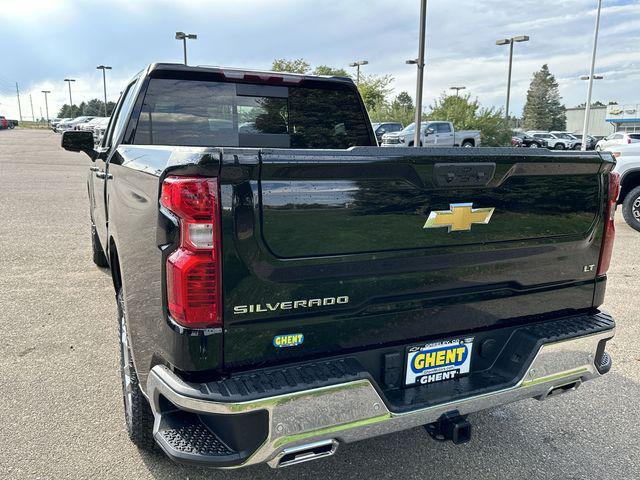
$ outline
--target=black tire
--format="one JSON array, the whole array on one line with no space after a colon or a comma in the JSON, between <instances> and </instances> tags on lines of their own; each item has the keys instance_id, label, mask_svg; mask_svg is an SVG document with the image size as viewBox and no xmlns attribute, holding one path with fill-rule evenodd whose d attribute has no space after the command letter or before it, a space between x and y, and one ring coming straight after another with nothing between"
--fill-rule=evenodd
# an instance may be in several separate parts
<instances>
[{"instance_id":1,"label":"black tire","mask_svg":"<svg viewBox=\"0 0 640 480\"><path fill-rule=\"evenodd\" d=\"M534 142L531 142L529 145L529 148L540 148L540 144L539 146L538 143Z\"/></svg>"},{"instance_id":2,"label":"black tire","mask_svg":"<svg viewBox=\"0 0 640 480\"><path fill-rule=\"evenodd\" d=\"M92 251L92 259L95 265L101 268L105 268L109 266L104 250L101 245L96 230L95 225L91 225Z\"/></svg>"},{"instance_id":3,"label":"black tire","mask_svg":"<svg viewBox=\"0 0 640 480\"><path fill-rule=\"evenodd\" d=\"M623 216L628 225L637 231L640 231L640 186L635 188L627 194L622 205Z\"/></svg>"},{"instance_id":4,"label":"black tire","mask_svg":"<svg viewBox=\"0 0 640 480\"><path fill-rule=\"evenodd\" d=\"M470 141L464 141L461 146L461 147L468 148L474 147L474 143Z\"/></svg>"},{"instance_id":5,"label":"black tire","mask_svg":"<svg viewBox=\"0 0 640 480\"><path fill-rule=\"evenodd\" d=\"M559 142L555 144L554 147L555 150L564 150L565 148L564 144L560 142Z\"/></svg>"},{"instance_id":6,"label":"black tire","mask_svg":"<svg viewBox=\"0 0 640 480\"><path fill-rule=\"evenodd\" d=\"M581 148L581 144L577 144L572 148L575 150L580 150Z\"/></svg>"},{"instance_id":7,"label":"black tire","mask_svg":"<svg viewBox=\"0 0 640 480\"><path fill-rule=\"evenodd\" d=\"M128 343L126 310L121 289L117 294L117 307L119 327L120 359L120 368L123 397L124 414L127 432L132 442L140 449L150 451L155 450L155 442L153 438L153 431L154 417L149 404L141 390Z\"/></svg>"}]
</instances>

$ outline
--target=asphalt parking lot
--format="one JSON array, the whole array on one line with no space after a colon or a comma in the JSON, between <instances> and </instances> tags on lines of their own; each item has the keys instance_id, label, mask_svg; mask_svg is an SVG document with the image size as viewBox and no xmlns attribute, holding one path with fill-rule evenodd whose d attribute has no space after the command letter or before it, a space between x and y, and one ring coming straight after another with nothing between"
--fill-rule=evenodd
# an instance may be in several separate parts
<instances>
[{"instance_id":1,"label":"asphalt parking lot","mask_svg":"<svg viewBox=\"0 0 640 480\"><path fill-rule=\"evenodd\" d=\"M638 423L640 400L640 294L640 234L629 228L618 215L616 242L605 306L617 319L617 335L608 348L614 359L613 371L601 379L584 384L577 392L544 402L530 400L473 415L474 436L469 444L458 446L434 442L422 428L341 447L333 458L275 471L264 465L227 473L174 465L162 455L141 453L128 441L123 421L114 294L108 272L97 269L91 262L86 180L89 157L60 149L60 136L48 131L18 130L0 132L0 329L0 478L123 478L310 479L453 478L460 479L491 478L640 479L640 432Z\"/></svg>"}]
</instances>

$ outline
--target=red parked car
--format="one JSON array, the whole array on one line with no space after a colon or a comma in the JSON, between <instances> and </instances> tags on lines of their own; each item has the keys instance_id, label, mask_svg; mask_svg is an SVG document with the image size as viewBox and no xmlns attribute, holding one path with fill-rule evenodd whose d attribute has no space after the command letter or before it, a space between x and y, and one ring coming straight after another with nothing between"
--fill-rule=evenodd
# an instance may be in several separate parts
<instances>
[{"instance_id":1,"label":"red parked car","mask_svg":"<svg viewBox=\"0 0 640 480\"><path fill-rule=\"evenodd\" d=\"M9 125L9 121L3 116L0 116L0 129L8 129L10 124Z\"/></svg>"}]
</instances>

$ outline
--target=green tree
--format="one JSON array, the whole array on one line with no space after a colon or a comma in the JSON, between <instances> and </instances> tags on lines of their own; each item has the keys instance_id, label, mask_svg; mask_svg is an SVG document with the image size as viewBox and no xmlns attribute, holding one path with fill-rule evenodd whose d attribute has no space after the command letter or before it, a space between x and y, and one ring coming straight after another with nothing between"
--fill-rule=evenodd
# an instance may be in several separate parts
<instances>
[{"instance_id":1,"label":"green tree","mask_svg":"<svg viewBox=\"0 0 640 480\"><path fill-rule=\"evenodd\" d=\"M310 64L305 60L301 58L291 60L283 59L275 59L272 64L271 70L277 72L285 72L303 74L308 73L310 69Z\"/></svg>"},{"instance_id":2,"label":"green tree","mask_svg":"<svg viewBox=\"0 0 640 480\"><path fill-rule=\"evenodd\" d=\"M405 126L408 125L414 121L415 113L415 107L412 98L407 92L403 91L398 94L390 103L384 103L383 105L368 111L372 122L380 122L389 121L398 122Z\"/></svg>"},{"instance_id":3,"label":"green tree","mask_svg":"<svg viewBox=\"0 0 640 480\"><path fill-rule=\"evenodd\" d=\"M107 104L107 116L111 116L113 112L115 109L116 103L112 101L108 101Z\"/></svg>"},{"instance_id":4,"label":"green tree","mask_svg":"<svg viewBox=\"0 0 640 480\"><path fill-rule=\"evenodd\" d=\"M98 99L93 99L88 101L83 111L83 114L89 116L104 116L104 102Z\"/></svg>"},{"instance_id":5,"label":"green tree","mask_svg":"<svg viewBox=\"0 0 640 480\"><path fill-rule=\"evenodd\" d=\"M392 103L392 107L395 108L407 110L414 110L414 105L413 100L409 93L405 91L401 91L397 96Z\"/></svg>"},{"instance_id":6,"label":"green tree","mask_svg":"<svg viewBox=\"0 0 640 480\"><path fill-rule=\"evenodd\" d=\"M372 75L365 75L361 74L358 88L362 97L367 110L375 110L383 108L385 105L386 99L391 91L391 84L393 81L393 77L389 75L380 76Z\"/></svg>"},{"instance_id":7,"label":"green tree","mask_svg":"<svg viewBox=\"0 0 640 480\"><path fill-rule=\"evenodd\" d=\"M358 87L366 107L369 112L378 112L381 116L384 110L384 115L388 115L390 108L387 102L387 98L391 91L392 76L388 75L379 76L375 75L361 75ZM318 65L312 70L309 62L302 58L296 59L275 59L272 63L271 71L297 73L304 74L310 72L315 75L325 75L347 77L352 77L344 68L336 68L326 65ZM406 92L402 92L405 94L400 97L400 103L396 105L399 109L397 113L406 112L406 107L407 97L410 104L413 104L410 96Z\"/></svg>"},{"instance_id":8,"label":"green tree","mask_svg":"<svg viewBox=\"0 0 640 480\"><path fill-rule=\"evenodd\" d=\"M341 68L335 68L328 66L324 65L320 65L316 67L312 70L313 75L324 75L329 76L346 77L350 77L349 73L345 69Z\"/></svg>"},{"instance_id":9,"label":"green tree","mask_svg":"<svg viewBox=\"0 0 640 480\"><path fill-rule=\"evenodd\" d=\"M104 116L104 101L97 99L92 99L87 102L83 102L79 105L68 106L68 104L64 104L58 114L58 118L72 118L85 115L88 116ZM107 117L112 114L116 104L112 101L107 101Z\"/></svg>"},{"instance_id":10,"label":"green tree","mask_svg":"<svg viewBox=\"0 0 640 480\"><path fill-rule=\"evenodd\" d=\"M74 118L82 115L82 111L81 111L79 106L73 105L64 104L58 113L58 118Z\"/></svg>"},{"instance_id":11,"label":"green tree","mask_svg":"<svg viewBox=\"0 0 640 480\"><path fill-rule=\"evenodd\" d=\"M430 107L430 112L426 115L425 120L439 120L453 122L455 130L480 130L482 143L483 146L506 146L510 144L511 132L501 109L482 107L477 99L471 100L470 95L452 96L444 93Z\"/></svg>"},{"instance_id":12,"label":"green tree","mask_svg":"<svg viewBox=\"0 0 640 480\"><path fill-rule=\"evenodd\" d=\"M525 129L556 130L564 130L566 127L566 116L564 104L562 105L557 82L555 78L550 72L547 64L544 64L540 70L534 73L527 95L527 99L524 107L523 118Z\"/></svg>"}]
</instances>

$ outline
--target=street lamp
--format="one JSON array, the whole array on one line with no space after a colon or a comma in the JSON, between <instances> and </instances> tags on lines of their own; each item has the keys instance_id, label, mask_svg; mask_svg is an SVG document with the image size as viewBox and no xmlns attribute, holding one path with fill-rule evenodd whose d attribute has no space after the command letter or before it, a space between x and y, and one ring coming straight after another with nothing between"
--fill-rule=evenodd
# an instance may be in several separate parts
<instances>
[{"instance_id":1,"label":"street lamp","mask_svg":"<svg viewBox=\"0 0 640 480\"><path fill-rule=\"evenodd\" d=\"M104 97L104 116L107 117L107 101L106 82L106 70L110 70L113 68L109 66L100 65L95 68L102 70L103 79Z\"/></svg>"},{"instance_id":2,"label":"street lamp","mask_svg":"<svg viewBox=\"0 0 640 480\"><path fill-rule=\"evenodd\" d=\"M415 123L414 142L414 147L420 147L421 139L422 96L423 90L425 43L426 18L427 9L427 0L421 0L419 27L419 43L418 58L405 61L406 64L417 65L416 99Z\"/></svg>"},{"instance_id":3,"label":"street lamp","mask_svg":"<svg viewBox=\"0 0 640 480\"><path fill-rule=\"evenodd\" d=\"M348 64L351 67L356 67L357 69L357 82L355 83L359 84L360 78L360 66L367 65L369 62L366 60L359 60L361 61L356 61Z\"/></svg>"},{"instance_id":4,"label":"street lamp","mask_svg":"<svg viewBox=\"0 0 640 480\"><path fill-rule=\"evenodd\" d=\"M466 87L464 86L453 86L449 88L451 89L449 90L455 90L456 92L456 97L460 96L459 95L459 91L462 90L466 89Z\"/></svg>"},{"instance_id":5,"label":"street lamp","mask_svg":"<svg viewBox=\"0 0 640 480\"><path fill-rule=\"evenodd\" d=\"M597 47L600 19L601 14L602 0L598 0L598 4L596 18L593 44L590 71L588 78L588 86L584 120L582 136L583 140L587 138L591 105L591 101L593 81L596 76L594 75ZM586 152L587 145L587 141L582 141L581 150Z\"/></svg>"},{"instance_id":6,"label":"street lamp","mask_svg":"<svg viewBox=\"0 0 640 480\"><path fill-rule=\"evenodd\" d=\"M505 45L509 45L510 47L509 57L508 78L507 86L506 107L505 115L508 123L509 119L510 91L511 85L512 68L513 56L513 46L515 42L524 42L529 41L530 37L526 35L521 35L513 37L502 39L496 41L496 45L500 46Z\"/></svg>"},{"instance_id":7,"label":"street lamp","mask_svg":"<svg viewBox=\"0 0 640 480\"><path fill-rule=\"evenodd\" d=\"M40 91L44 94L45 99L46 113L47 122L49 122L48 103L47 94L51 93L51 91L46 90L42 90L44 91Z\"/></svg>"},{"instance_id":8,"label":"street lamp","mask_svg":"<svg viewBox=\"0 0 640 480\"><path fill-rule=\"evenodd\" d=\"M186 34L183 32L176 32L175 37L175 39L184 41L183 42L184 58L184 64L187 65L187 51L186 40L190 39L194 40L198 38L196 34Z\"/></svg>"},{"instance_id":9,"label":"street lamp","mask_svg":"<svg viewBox=\"0 0 640 480\"><path fill-rule=\"evenodd\" d=\"M68 83L69 92L70 106L71 108L73 105L72 101L71 88L71 82L75 82L77 80L69 78L65 78L64 81Z\"/></svg>"}]
</instances>

